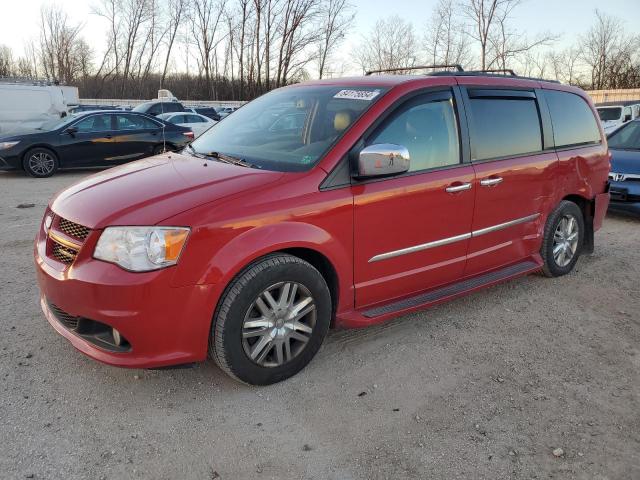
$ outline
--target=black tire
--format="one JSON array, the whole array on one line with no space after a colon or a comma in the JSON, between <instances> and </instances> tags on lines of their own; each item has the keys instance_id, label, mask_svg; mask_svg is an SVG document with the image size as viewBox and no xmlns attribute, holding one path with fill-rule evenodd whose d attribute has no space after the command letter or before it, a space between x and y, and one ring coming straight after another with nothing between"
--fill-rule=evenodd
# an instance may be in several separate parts
<instances>
[{"instance_id":1,"label":"black tire","mask_svg":"<svg viewBox=\"0 0 640 480\"><path fill-rule=\"evenodd\" d=\"M209 345L210 355L221 369L233 378L242 382L253 385L268 385L284 380L296 374L308 364L318 351L328 331L332 313L331 296L327 285L320 272L307 262L297 257L286 254L272 254L258 260L247 267L232 281L223 294L214 315ZM296 354L281 365L267 366L260 365L250 358L246 341L243 337L243 328L246 333L245 322L256 302L267 290L275 285L289 282L300 285L315 303L314 324L308 340ZM265 349L270 348L270 355L275 355L276 348L269 343ZM291 345L286 352L291 355Z\"/></svg>"},{"instance_id":2,"label":"black tire","mask_svg":"<svg viewBox=\"0 0 640 480\"><path fill-rule=\"evenodd\" d=\"M161 154L171 150L168 144L166 147L164 145L160 144L155 146L152 152L152 156L160 155Z\"/></svg>"},{"instance_id":3,"label":"black tire","mask_svg":"<svg viewBox=\"0 0 640 480\"><path fill-rule=\"evenodd\" d=\"M33 148L26 152L23 158L23 169L31 176L37 178L46 178L51 176L59 169L59 162L56 154L52 150L45 148Z\"/></svg>"},{"instance_id":4,"label":"black tire","mask_svg":"<svg viewBox=\"0 0 640 480\"><path fill-rule=\"evenodd\" d=\"M540 252L544 263L542 271L545 276L550 277L556 277L565 275L573 269L582 251L585 232L584 216L582 210L573 202L564 200L552 211L547 220L544 231L544 236L542 246ZM575 250L571 250L571 242L567 241L570 235L563 239L564 232L561 234L556 232L564 229L560 226L564 219L574 219L577 230L577 242L575 245ZM554 248L559 248L558 259L554 253ZM562 257L562 251L564 249L566 257ZM561 246L565 244L569 245L565 249Z\"/></svg>"}]
</instances>

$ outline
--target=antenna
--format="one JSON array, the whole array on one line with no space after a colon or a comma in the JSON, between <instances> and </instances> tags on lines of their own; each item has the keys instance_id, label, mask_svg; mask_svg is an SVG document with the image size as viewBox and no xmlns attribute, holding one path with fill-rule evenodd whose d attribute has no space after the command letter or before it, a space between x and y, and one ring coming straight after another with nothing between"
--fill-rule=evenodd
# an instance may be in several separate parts
<instances>
[{"instance_id":1,"label":"antenna","mask_svg":"<svg viewBox=\"0 0 640 480\"><path fill-rule=\"evenodd\" d=\"M163 153L167 151L166 144L166 137L165 130L166 126L164 122L166 121L163 117L162 130L163 152ZM160 100L161 107L161 114L164 114L164 102L160 97L160 93L162 90L163 85L162 84L162 78L160 78L158 96L158 100Z\"/></svg>"}]
</instances>

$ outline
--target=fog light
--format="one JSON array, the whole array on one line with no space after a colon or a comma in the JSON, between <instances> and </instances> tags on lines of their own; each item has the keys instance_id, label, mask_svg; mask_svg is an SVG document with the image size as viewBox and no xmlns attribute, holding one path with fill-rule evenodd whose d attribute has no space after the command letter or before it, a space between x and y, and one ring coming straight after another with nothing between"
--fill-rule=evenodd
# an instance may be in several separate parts
<instances>
[{"instance_id":1,"label":"fog light","mask_svg":"<svg viewBox=\"0 0 640 480\"><path fill-rule=\"evenodd\" d=\"M115 346L121 346L122 342L122 339L120 333L117 329L113 328L112 330L112 334Z\"/></svg>"}]
</instances>

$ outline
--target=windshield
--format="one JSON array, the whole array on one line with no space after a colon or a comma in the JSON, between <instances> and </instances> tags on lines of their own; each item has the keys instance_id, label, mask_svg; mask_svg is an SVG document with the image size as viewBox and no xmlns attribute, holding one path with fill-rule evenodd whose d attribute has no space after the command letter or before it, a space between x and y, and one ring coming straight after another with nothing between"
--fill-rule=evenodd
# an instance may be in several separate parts
<instances>
[{"instance_id":1,"label":"windshield","mask_svg":"<svg viewBox=\"0 0 640 480\"><path fill-rule=\"evenodd\" d=\"M608 139L609 148L613 149L634 150L640 150L640 121L634 121L628 123L624 126L614 132Z\"/></svg>"},{"instance_id":2,"label":"windshield","mask_svg":"<svg viewBox=\"0 0 640 480\"><path fill-rule=\"evenodd\" d=\"M51 131L59 129L77 119L79 117L73 116L68 116L61 119L51 120L43 123L38 129L39 130L47 131Z\"/></svg>"},{"instance_id":3,"label":"windshield","mask_svg":"<svg viewBox=\"0 0 640 480\"><path fill-rule=\"evenodd\" d=\"M369 107L382 96L383 89L362 87L347 88L332 86L300 86L275 90L247 104L214 126L192 144L194 151L204 154L218 152L241 159L257 167L277 171L300 171L307 170L317 163L328 150Z\"/></svg>"},{"instance_id":4,"label":"windshield","mask_svg":"<svg viewBox=\"0 0 640 480\"><path fill-rule=\"evenodd\" d=\"M605 121L620 120L622 112L622 107L616 107L614 108L598 108L597 110L601 121Z\"/></svg>"}]
</instances>

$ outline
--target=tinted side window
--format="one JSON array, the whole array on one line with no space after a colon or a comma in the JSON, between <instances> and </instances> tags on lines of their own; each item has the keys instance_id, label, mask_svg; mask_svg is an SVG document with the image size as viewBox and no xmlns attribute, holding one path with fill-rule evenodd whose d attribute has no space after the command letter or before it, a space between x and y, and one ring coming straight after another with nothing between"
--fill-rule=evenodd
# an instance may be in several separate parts
<instances>
[{"instance_id":1,"label":"tinted side window","mask_svg":"<svg viewBox=\"0 0 640 480\"><path fill-rule=\"evenodd\" d=\"M412 100L395 113L379 128L374 133L367 143L368 145L388 143L404 146L409 150L410 158L410 171L418 171L460 163L459 143L456 120L452 100L430 101L416 101Z\"/></svg>"},{"instance_id":2,"label":"tinted side window","mask_svg":"<svg viewBox=\"0 0 640 480\"><path fill-rule=\"evenodd\" d=\"M81 120L74 125L78 132L82 133L95 132L102 132L111 130L111 115L93 115Z\"/></svg>"},{"instance_id":3,"label":"tinted side window","mask_svg":"<svg viewBox=\"0 0 640 480\"><path fill-rule=\"evenodd\" d=\"M552 120L555 144L557 148L575 145L594 143L599 143L601 139L600 134L596 120L586 101L579 96L571 93L558 91L545 90L545 95L549 108Z\"/></svg>"},{"instance_id":4,"label":"tinted side window","mask_svg":"<svg viewBox=\"0 0 640 480\"><path fill-rule=\"evenodd\" d=\"M471 160L482 160L538 152L542 150L542 135L538 111L535 99L531 98L470 98L472 116L471 129L471 137L475 150L475 157Z\"/></svg>"},{"instance_id":5,"label":"tinted side window","mask_svg":"<svg viewBox=\"0 0 640 480\"><path fill-rule=\"evenodd\" d=\"M152 129L159 128L157 124L150 120L141 116L135 115L116 115L117 128L121 130L133 130Z\"/></svg>"}]
</instances>

